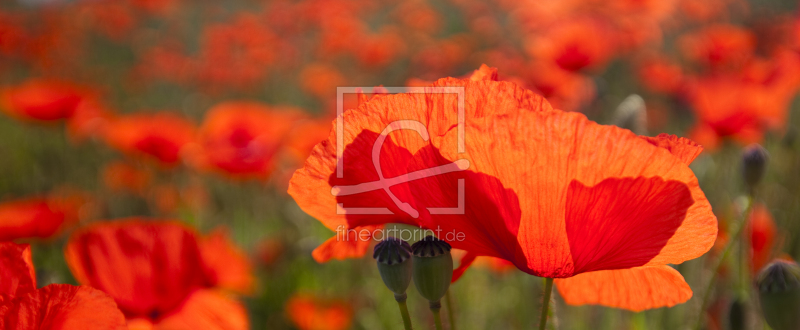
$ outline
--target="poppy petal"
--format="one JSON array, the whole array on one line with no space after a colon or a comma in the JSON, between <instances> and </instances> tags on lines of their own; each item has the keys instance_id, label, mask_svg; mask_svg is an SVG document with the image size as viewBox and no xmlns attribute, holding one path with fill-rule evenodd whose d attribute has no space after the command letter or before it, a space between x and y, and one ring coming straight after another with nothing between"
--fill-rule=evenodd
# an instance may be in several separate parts
<instances>
[{"instance_id":1,"label":"poppy petal","mask_svg":"<svg viewBox=\"0 0 800 330\"><path fill-rule=\"evenodd\" d=\"M195 233L184 225L177 222L148 220L133 218L119 221L98 223L75 232L70 239L65 250L65 256L67 263L76 279L83 284L90 285L107 293L115 299L121 309L128 317L145 316L166 313L179 304L194 289L208 285L210 281L205 274Z\"/></svg>"},{"instance_id":2,"label":"poppy petal","mask_svg":"<svg viewBox=\"0 0 800 330\"><path fill-rule=\"evenodd\" d=\"M18 244L11 242L0 242L0 278L3 278L0 282L0 302L16 296L31 292L36 290L36 280L34 268L32 262L31 247L27 244Z\"/></svg>"},{"instance_id":3,"label":"poppy petal","mask_svg":"<svg viewBox=\"0 0 800 330\"><path fill-rule=\"evenodd\" d=\"M169 329L178 330L183 329L190 330L230 330L249 329L248 318L244 307L238 302L215 290L204 289L193 292L179 307L176 312L166 316L157 322L156 329Z\"/></svg>"},{"instance_id":4,"label":"poppy petal","mask_svg":"<svg viewBox=\"0 0 800 330\"><path fill-rule=\"evenodd\" d=\"M0 328L11 330L44 329L62 330L75 329L127 329L125 318L111 297L99 290L85 286L76 286L64 284L51 284L5 304L0 307Z\"/></svg>"},{"instance_id":5,"label":"poppy petal","mask_svg":"<svg viewBox=\"0 0 800 330\"><path fill-rule=\"evenodd\" d=\"M642 138L654 145L663 148L667 150L676 157L678 157L684 164L689 165L703 151L703 147L689 139L664 133L662 133L655 137L650 137L642 136Z\"/></svg>"},{"instance_id":6,"label":"poppy petal","mask_svg":"<svg viewBox=\"0 0 800 330\"><path fill-rule=\"evenodd\" d=\"M592 187L586 186L577 181L571 182L567 194L566 229L576 273L614 269L621 269L642 266L656 256L682 223L687 210L693 203L688 186L678 181L666 181L658 177L652 178L637 177L620 179L609 178Z\"/></svg>"},{"instance_id":7,"label":"poppy petal","mask_svg":"<svg viewBox=\"0 0 800 330\"><path fill-rule=\"evenodd\" d=\"M375 226L365 226L347 230L345 234L342 229L337 231L337 235L329 239L315 249L312 253L312 257L319 263L324 263L332 259L337 260L341 260L351 258L359 258L364 256L370 246L374 232L379 227Z\"/></svg>"},{"instance_id":8,"label":"poppy petal","mask_svg":"<svg viewBox=\"0 0 800 330\"><path fill-rule=\"evenodd\" d=\"M207 273L214 286L244 294L248 294L253 292L255 279L253 275L252 266L246 254L230 240L227 230L224 228L219 228L200 240L200 249Z\"/></svg>"},{"instance_id":9,"label":"poppy petal","mask_svg":"<svg viewBox=\"0 0 800 330\"><path fill-rule=\"evenodd\" d=\"M474 262L478 256L474 253L467 252L461 259L458 267L453 271L453 275L450 283L455 283Z\"/></svg>"},{"instance_id":10,"label":"poppy petal","mask_svg":"<svg viewBox=\"0 0 800 330\"><path fill-rule=\"evenodd\" d=\"M573 277L556 279L555 282L560 294L567 304L574 305L595 304L637 311L662 307L670 307L688 301L692 295L691 289L679 272L667 265L649 267L641 267L619 270L605 270L580 274Z\"/></svg>"}]
</instances>

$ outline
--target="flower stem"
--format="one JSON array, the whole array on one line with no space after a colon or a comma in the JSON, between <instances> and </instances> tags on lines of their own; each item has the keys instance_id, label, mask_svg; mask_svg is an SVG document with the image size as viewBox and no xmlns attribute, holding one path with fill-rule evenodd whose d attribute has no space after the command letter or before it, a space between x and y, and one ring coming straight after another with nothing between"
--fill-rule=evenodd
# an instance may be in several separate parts
<instances>
[{"instance_id":1,"label":"flower stem","mask_svg":"<svg viewBox=\"0 0 800 330\"><path fill-rule=\"evenodd\" d=\"M405 294L401 295L395 294L395 298L398 303L403 321L404 327L405 330L412 330L411 321L406 301L407 297Z\"/></svg>"},{"instance_id":2,"label":"flower stem","mask_svg":"<svg viewBox=\"0 0 800 330\"><path fill-rule=\"evenodd\" d=\"M441 320L440 312L441 308L441 304L440 300L435 302L430 302L430 308L434 315L435 327L436 330L442 330L443 328Z\"/></svg>"},{"instance_id":3,"label":"flower stem","mask_svg":"<svg viewBox=\"0 0 800 330\"><path fill-rule=\"evenodd\" d=\"M547 322L548 316L548 309L550 304L550 300L553 284L553 278L546 278L545 281L544 298L543 298L541 315L539 327L539 330L545 330Z\"/></svg>"},{"instance_id":4,"label":"flower stem","mask_svg":"<svg viewBox=\"0 0 800 330\"><path fill-rule=\"evenodd\" d=\"M446 301L446 305L448 317L448 319L450 326L450 330L456 330L456 326L454 316L454 309L452 304L452 300L450 291L448 290L445 297Z\"/></svg>"},{"instance_id":5,"label":"flower stem","mask_svg":"<svg viewBox=\"0 0 800 330\"><path fill-rule=\"evenodd\" d=\"M703 318L710 294L715 283L717 275L721 267L732 248L737 242L742 235L742 233L747 224L747 220L752 209L752 205L754 201L754 194L751 193L748 197L747 202L747 206L743 214L743 218L733 232L723 249L723 251L716 263L712 268L712 273L701 303L695 329L700 329L702 324Z\"/></svg>"}]
</instances>

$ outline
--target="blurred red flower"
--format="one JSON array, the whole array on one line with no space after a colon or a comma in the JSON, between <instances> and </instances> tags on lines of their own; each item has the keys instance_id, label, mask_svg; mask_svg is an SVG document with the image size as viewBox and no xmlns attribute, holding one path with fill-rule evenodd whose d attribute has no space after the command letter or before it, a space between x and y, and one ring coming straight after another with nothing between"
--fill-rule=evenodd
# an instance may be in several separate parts
<instances>
[{"instance_id":1,"label":"blurred red flower","mask_svg":"<svg viewBox=\"0 0 800 330\"><path fill-rule=\"evenodd\" d=\"M344 301L324 300L310 295L296 294L289 299L286 305L286 311L289 318L299 330L342 330L351 328L352 316L352 311L349 305Z\"/></svg>"},{"instance_id":2,"label":"blurred red flower","mask_svg":"<svg viewBox=\"0 0 800 330\"><path fill-rule=\"evenodd\" d=\"M749 240L750 244L751 270L752 274L756 274L769 262L773 259L773 255L777 233L777 227L768 209L763 204L758 204L753 207L752 212L749 217L747 232L750 236Z\"/></svg>"},{"instance_id":3,"label":"blurred red flower","mask_svg":"<svg viewBox=\"0 0 800 330\"><path fill-rule=\"evenodd\" d=\"M195 128L193 124L184 118L169 112L160 112L158 113L139 113L119 117L111 121L105 131L105 141L111 146L127 154L157 161L166 166L176 165L181 159L181 152L184 146L195 140Z\"/></svg>"},{"instance_id":4,"label":"blurred red flower","mask_svg":"<svg viewBox=\"0 0 800 330\"><path fill-rule=\"evenodd\" d=\"M44 79L32 79L15 86L5 87L0 92L0 108L13 117L26 120L49 121L68 119L73 115L85 92L80 87L68 82Z\"/></svg>"},{"instance_id":5,"label":"blurred red flower","mask_svg":"<svg viewBox=\"0 0 800 330\"><path fill-rule=\"evenodd\" d=\"M498 82L487 76L484 80L441 79L432 86L464 86L466 93L465 153L457 153L456 96L443 94L407 93L375 98L344 114L344 176L337 176L336 135L333 131L328 140L316 146L304 168L296 172L288 189L301 208L331 228L351 228L388 223L403 223L448 233L462 233L466 239L460 240L441 234L452 246L478 256L492 256L510 261L519 269L532 275L555 278L564 299L571 304L591 303L637 310L673 305L687 301L692 292L679 273L667 265L697 258L709 250L717 236L716 218L688 165L703 149L689 140L667 135L647 139L617 127L597 125L580 114L554 110L542 97L508 82ZM393 184L391 198L384 189L350 194L335 194L345 187L445 166L456 166L469 168ZM403 130L390 134L381 148L382 177L377 174L370 152L386 127L400 119L426 123L430 140L421 139L418 132ZM427 207L452 207L460 205L456 183L461 180L469 199L461 214L441 214L429 212ZM387 208L392 214L369 214L336 212L337 206Z\"/></svg>"},{"instance_id":6,"label":"blurred red flower","mask_svg":"<svg viewBox=\"0 0 800 330\"><path fill-rule=\"evenodd\" d=\"M235 177L267 179L274 165L273 157L279 152L293 127L294 123L304 117L303 111L291 108L272 107L255 102L227 102L216 105L208 111L198 134L198 147L190 149L188 153L195 166L201 169L221 172Z\"/></svg>"},{"instance_id":7,"label":"blurred red flower","mask_svg":"<svg viewBox=\"0 0 800 330\"><path fill-rule=\"evenodd\" d=\"M709 25L699 30L681 37L678 42L680 50L687 59L706 66L713 70L729 68L737 68L744 64L752 57L755 50L756 42L755 34L743 28L737 26L725 24L717 24L715 25Z\"/></svg>"},{"instance_id":8,"label":"blurred red flower","mask_svg":"<svg viewBox=\"0 0 800 330\"><path fill-rule=\"evenodd\" d=\"M0 241L4 241L28 238L51 238L79 221L80 209L87 201L87 197L79 193L57 192L48 196L27 198L0 203Z\"/></svg>"},{"instance_id":9,"label":"blurred red flower","mask_svg":"<svg viewBox=\"0 0 800 330\"><path fill-rule=\"evenodd\" d=\"M121 161L117 161L106 164L101 172L102 180L106 187L115 192L124 192L138 194L142 194L150 186L151 180L151 175L150 173L127 162Z\"/></svg>"},{"instance_id":10,"label":"blurred red flower","mask_svg":"<svg viewBox=\"0 0 800 330\"><path fill-rule=\"evenodd\" d=\"M27 244L21 245L9 242L0 242L0 274L3 280L0 286L0 328L11 330L66 329L111 329L122 330L127 329L124 317L112 299L104 293L91 287L62 284L52 284L37 290L34 267L32 263L31 250Z\"/></svg>"},{"instance_id":11,"label":"blurred red flower","mask_svg":"<svg viewBox=\"0 0 800 330\"><path fill-rule=\"evenodd\" d=\"M536 58L558 66L567 71L595 70L604 68L605 64L615 55L616 44L615 37L608 25L601 20L590 17L578 17L560 21L529 40L528 52Z\"/></svg>"},{"instance_id":12,"label":"blurred red flower","mask_svg":"<svg viewBox=\"0 0 800 330\"><path fill-rule=\"evenodd\" d=\"M158 221L140 218L132 218L118 221L100 223L81 229L72 235L66 247L65 256L72 273L79 282L98 288L112 296L129 321L129 326L146 328L150 326L167 329L247 329L248 323L244 307L224 290L232 290L238 292L252 289L252 279L249 266L241 256L241 252L230 244L224 234L215 234L207 238L202 238L191 229L180 223L172 221Z\"/></svg>"}]
</instances>

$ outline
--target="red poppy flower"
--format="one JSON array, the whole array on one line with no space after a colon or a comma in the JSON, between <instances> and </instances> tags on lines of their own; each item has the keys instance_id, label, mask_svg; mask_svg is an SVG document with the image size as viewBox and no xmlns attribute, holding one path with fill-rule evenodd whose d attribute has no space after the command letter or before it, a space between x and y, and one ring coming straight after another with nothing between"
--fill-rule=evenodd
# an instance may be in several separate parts
<instances>
[{"instance_id":1,"label":"red poppy flower","mask_svg":"<svg viewBox=\"0 0 800 330\"><path fill-rule=\"evenodd\" d=\"M615 48L614 36L607 25L600 20L586 17L567 20L558 23L546 30L529 41L528 51L538 59L554 64L567 71L577 71L587 69L602 69L614 54Z\"/></svg>"},{"instance_id":2,"label":"red poppy flower","mask_svg":"<svg viewBox=\"0 0 800 330\"><path fill-rule=\"evenodd\" d=\"M60 193L55 193L47 197L38 197L9 201L0 204L0 241L13 240L27 238L51 238L66 228L76 223L79 219L79 210L87 201L85 197L75 193L64 194Z\"/></svg>"},{"instance_id":3,"label":"red poppy flower","mask_svg":"<svg viewBox=\"0 0 800 330\"><path fill-rule=\"evenodd\" d=\"M685 57L690 60L707 66L712 69L731 68L739 67L744 64L752 57L756 44L756 39L753 33L740 27L722 24L708 26L696 32L682 36L679 42L680 49Z\"/></svg>"},{"instance_id":4,"label":"red poppy flower","mask_svg":"<svg viewBox=\"0 0 800 330\"><path fill-rule=\"evenodd\" d=\"M751 273L755 274L770 261L773 259L773 251L777 234L777 227L769 211L764 205L759 204L754 206L753 210L749 217L748 226L748 231L750 234Z\"/></svg>"},{"instance_id":5,"label":"red poppy flower","mask_svg":"<svg viewBox=\"0 0 800 330\"><path fill-rule=\"evenodd\" d=\"M354 227L392 223L405 223L439 231L452 246L478 256L490 256L507 260L523 271L540 277L569 278L580 274L582 282L561 282L560 286L586 287L591 281L608 281L619 290L598 292L593 299L580 301L565 293L565 299L574 303L596 303L636 310L679 303L688 299L685 282L665 264L697 258L711 248L716 237L716 219L688 164L702 149L688 140L666 135L647 139L620 128L595 124L582 115L554 110L542 97L508 82L459 80L450 78L438 80L433 86L461 86L465 88L464 130L457 129L457 95L420 92L377 97L343 114L343 175L337 175L336 132L315 148L304 167L295 173L288 190L303 210L327 224ZM350 208L382 207L380 214L363 214ZM380 167L373 163L373 147L380 142ZM624 292L650 292L654 294L633 299ZM458 131L464 131L463 153L459 153ZM387 127L399 130L378 141ZM463 234L464 240L447 237L446 233ZM433 211L429 208L450 208L450 212Z\"/></svg>"},{"instance_id":6,"label":"red poppy flower","mask_svg":"<svg viewBox=\"0 0 800 330\"><path fill-rule=\"evenodd\" d=\"M142 194L151 185L151 174L146 171L126 162L120 161L116 161L105 165L101 173L102 180L106 187L115 192L125 192L138 194Z\"/></svg>"},{"instance_id":7,"label":"red poppy flower","mask_svg":"<svg viewBox=\"0 0 800 330\"><path fill-rule=\"evenodd\" d=\"M290 320L301 330L342 330L351 328L352 311L347 303L339 301L327 301L308 295L295 295L288 300L286 307L286 311Z\"/></svg>"},{"instance_id":8,"label":"red poppy flower","mask_svg":"<svg viewBox=\"0 0 800 330\"><path fill-rule=\"evenodd\" d=\"M79 87L66 82L53 80L33 79L16 86L4 88L0 93L0 107L11 116L22 119L44 121L50 121L70 118L83 97Z\"/></svg>"},{"instance_id":9,"label":"red poppy flower","mask_svg":"<svg viewBox=\"0 0 800 330\"><path fill-rule=\"evenodd\" d=\"M112 296L132 325L143 326L154 325L159 328L180 329L247 329L247 320L244 308L241 304L222 291L226 289L239 290L251 288L252 280L249 274L233 274L229 272L249 271L249 266L237 265L242 260L239 253L222 237L213 236L201 242L196 232L177 222L129 219L120 221L100 223L84 228L73 234L68 243L65 251L67 263L78 281L100 289ZM220 264L225 259L228 263Z\"/></svg>"},{"instance_id":10,"label":"red poppy flower","mask_svg":"<svg viewBox=\"0 0 800 330\"><path fill-rule=\"evenodd\" d=\"M681 86L683 78L683 73L680 66L671 62L667 59L659 56L653 56L644 60L639 64L638 73L639 79L644 85L648 89L654 92L669 94L676 93Z\"/></svg>"},{"instance_id":11,"label":"red poppy flower","mask_svg":"<svg viewBox=\"0 0 800 330\"><path fill-rule=\"evenodd\" d=\"M274 165L273 158L277 154L296 121L304 116L300 110L273 108L254 102L226 102L213 107L206 115L205 120L200 129L198 138L200 147L192 153L195 163L200 169L214 170L236 176L266 178Z\"/></svg>"},{"instance_id":12,"label":"red poppy flower","mask_svg":"<svg viewBox=\"0 0 800 330\"><path fill-rule=\"evenodd\" d=\"M698 123L689 135L713 149L720 138L731 138L742 144L747 144L760 142L765 131L782 128L786 123L785 119L788 114L788 105L797 88L782 84L774 85L751 81L740 75L718 75L697 79L689 84L687 90L687 97L698 120Z\"/></svg>"},{"instance_id":13,"label":"red poppy flower","mask_svg":"<svg viewBox=\"0 0 800 330\"><path fill-rule=\"evenodd\" d=\"M0 289L0 328L12 330L67 329L127 329L124 317L112 299L104 293L91 287L62 284L52 284L37 290L34 268L31 259L31 249L27 244L19 245L9 242L0 242L0 273L3 279Z\"/></svg>"},{"instance_id":14,"label":"red poppy flower","mask_svg":"<svg viewBox=\"0 0 800 330\"><path fill-rule=\"evenodd\" d=\"M105 141L111 146L123 152L131 155L155 160L165 165L176 165L179 161L183 147L195 139L195 127L185 119L177 115L167 112L151 114L141 113L120 117L112 121L105 133Z\"/></svg>"}]
</instances>

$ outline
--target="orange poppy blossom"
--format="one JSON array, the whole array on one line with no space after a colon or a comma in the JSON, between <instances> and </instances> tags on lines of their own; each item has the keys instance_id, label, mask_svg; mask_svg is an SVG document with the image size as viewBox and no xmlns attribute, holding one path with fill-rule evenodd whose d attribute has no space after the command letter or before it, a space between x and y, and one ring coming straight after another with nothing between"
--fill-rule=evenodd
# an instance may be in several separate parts
<instances>
[{"instance_id":1,"label":"orange poppy blossom","mask_svg":"<svg viewBox=\"0 0 800 330\"><path fill-rule=\"evenodd\" d=\"M765 63L754 62L743 72L736 74L726 74L705 76L689 80L686 86L686 97L699 121L689 134L711 150L716 149L722 138L731 138L743 145L760 142L767 130L782 130L786 125L790 102L798 91L797 74L799 67L795 58L778 57Z\"/></svg>"},{"instance_id":2,"label":"orange poppy blossom","mask_svg":"<svg viewBox=\"0 0 800 330\"><path fill-rule=\"evenodd\" d=\"M273 107L255 102L240 101L220 103L209 110L198 132L198 146L189 149L188 156L197 168L224 173L234 177L251 178L267 178L274 165L273 159L280 150L296 122L304 117L301 110L290 108Z\"/></svg>"},{"instance_id":3,"label":"orange poppy blossom","mask_svg":"<svg viewBox=\"0 0 800 330\"><path fill-rule=\"evenodd\" d=\"M0 241L5 241L30 238L38 238L47 239L55 236L65 229L79 222L79 212L88 200L83 194L71 192L56 192L46 196L32 197L8 201L0 203Z\"/></svg>"},{"instance_id":4,"label":"orange poppy blossom","mask_svg":"<svg viewBox=\"0 0 800 330\"><path fill-rule=\"evenodd\" d=\"M37 121L52 121L70 118L74 113L84 94L80 87L67 82L49 79L32 79L15 86L5 87L0 92L0 108L11 116L19 119Z\"/></svg>"},{"instance_id":5,"label":"orange poppy blossom","mask_svg":"<svg viewBox=\"0 0 800 330\"><path fill-rule=\"evenodd\" d=\"M140 113L117 117L109 123L108 127L104 132L104 139L108 145L129 155L157 161L166 166L175 166L181 159L181 152L184 147L195 139L195 128L193 124L182 117L170 112L160 112L156 113Z\"/></svg>"},{"instance_id":6,"label":"orange poppy blossom","mask_svg":"<svg viewBox=\"0 0 800 330\"><path fill-rule=\"evenodd\" d=\"M488 77L482 80L443 78L431 86L464 86L465 94L463 153L458 153L457 98L454 94L412 93L377 97L343 114L342 176L337 175L336 131L315 148L303 168L296 171L288 190L302 209L330 228L357 228L388 223L403 223L437 231L453 248L467 250L468 256L489 256L507 260L528 274L555 279L564 300L571 304L596 304L636 310L675 305L687 301L692 292L679 273L667 265L699 257L710 249L717 235L717 222L709 204L688 165L703 149L688 139L663 134L657 137L640 137L625 129L593 123L581 114L555 110L541 97L510 82L494 81ZM383 207L381 214L363 214L346 210L359 207ZM373 146L381 141L380 153L380 175L372 162ZM456 214L431 213L433 207L459 208ZM358 191L350 186L371 182L375 190ZM399 129L378 142L387 127ZM412 122L424 123L424 131L411 131L422 128ZM464 239L454 239L452 234L461 234ZM459 185L463 186L463 197L459 197Z\"/></svg>"},{"instance_id":7,"label":"orange poppy blossom","mask_svg":"<svg viewBox=\"0 0 800 330\"><path fill-rule=\"evenodd\" d=\"M540 33L535 37L528 41L528 52L536 58L558 66L563 69L569 71L591 70L602 69L615 54L615 35L606 22L595 17L575 17L569 20L560 21Z\"/></svg>"},{"instance_id":8,"label":"orange poppy blossom","mask_svg":"<svg viewBox=\"0 0 800 330\"><path fill-rule=\"evenodd\" d=\"M203 238L191 229L176 221L164 221L140 218L130 218L111 222L98 223L78 230L69 239L65 251L67 263L78 282L92 286L106 292L115 300L126 317L131 329L248 329L248 322L244 307L237 301L232 293L249 293L253 285L251 267L240 251L229 242L223 231Z\"/></svg>"},{"instance_id":9,"label":"orange poppy blossom","mask_svg":"<svg viewBox=\"0 0 800 330\"><path fill-rule=\"evenodd\" d=\"M289 299L286 305L286 312L288 317L299 330L342 330L351 328L353 310L343 301L325 300L306 294L296 294Z\"/></svg>"},{"instance_id":10,"label":"orange poppy blossom","mask_svg":"<svg viewBox=\"0 0 800 330\"><path fill-rule=\"evenodd\" d=\"M86 286L76 286L65 284L53 284L37 289L30 245L24 244L17 244L10 242L0 242L0 276L3 280L0 284L0 328L11 330L67 329L126 329L125 318L111 297L96 289Z\"/></svg>"},{"instance_id":11,"label":"orange poppy blossom","mask_svg":"<svg viewBox=\"0 0 800 330\"><path fill-rule=\"evenodd\" d=\"M751 32L741 27L725 24L716 24L707 26L702 29L683 36L679 39L678 44L681 51L686 59L708 66L712 70L719 69L734 68L739 67L747 62L753 55L756 45L756 36Z\"/></svg>"}]
</instances>

